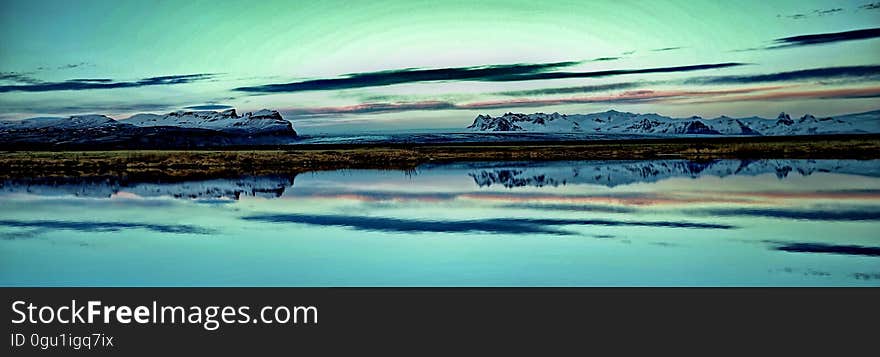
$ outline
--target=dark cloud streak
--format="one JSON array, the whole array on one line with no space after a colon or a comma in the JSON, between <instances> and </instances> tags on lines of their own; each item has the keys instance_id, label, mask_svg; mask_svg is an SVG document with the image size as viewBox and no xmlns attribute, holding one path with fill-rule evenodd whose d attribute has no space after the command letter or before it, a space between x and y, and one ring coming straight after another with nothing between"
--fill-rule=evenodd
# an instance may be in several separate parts
<instances>
[{"instance_id":1,"label":"dark cloud streak","mask_svg":"<svg viewBox=\"0 0 880 357\"><path fill-rule=\"evenodd\" d=\"M801 13L789 15L785 15L784 17L797 20L806 18L812 16L822 16L834 14L844 11L844 8L832 8L830 9L818 10L814 10L809 13ZM777 17L783 17L783 15L777 15Z\"/></svg>"},{"instance_id":2,"label":"dark cloud streak","mask_svg":"<svg viewBox=\"0 0 880 357\"><path fill-rule=\"evenodd\" d=\"M144 78L133 82L113 82L106 79L76 79L59 82L41 82L28 84L0 86L0 93L11 92L40 92L59 91L127 88L163 85L169 85L189 83L213 79L217 74L202 73L198 74L174 75Z\"/></svg>"},{"instance_id":3,"label":"dark cloud streak","mask_svg":"<svg viewBox=\"0 0 880 357\"><path fill-rule=\"evenodd\" d=\"M685 47L666 47L664 48L653 49L650 51L657 52L661 52L672 51L682 49Z\"/></svg>"},{"instance_id":4,"label":"dark cloud streak","mask_svg":"<svg viewBox=\"0 0 880 357\"><path fill-rule=\"evenodd\" d=\"M287 109L282 112L286 115L297 116L322 116L350 114L381 113L426 110L460 110L489 109L523 107L537 107L567 104L592 103L641 103L668 100L743 94L776 90L785 87L781 86L766 86L761 87L703 91L688 91L672 90L664 91L642 90L625 91L616 95L592 96L581 96L565 98L538 98L518 97L509 99L464 103L454 103L446 101L428 101L385 103L367 103L347 106L333 107L298 108ZM851 95L864 95L874 93L869 91L857 91L844 94ZM824 93L821 95L833 95L841 93Z\"/></svg>"},{"instance_id":5,"label":"dark cloud streak","mask_svg":"<svg viewBox=\"0 0 880 357\"><path fill-rule=\"evenodd\" d=\"M114 81L111 79L101 78L97 78L99 79L71 79L67 81L72 82L90 82L105 83L109 83Z\"/></svg>"},{"instance_id":6,"label":"dark cloud streak","mask_svg":"<svg viewBox=\"0 0 880 357\"><path fill-rule=\"evenodd\" d=\"M776 49L825 44L849 41L870 39L880 37L880 28L872 28L870 29L865 29L841 32L803 35L775 39L774 44L765 48L767 49Z\"/></svg>"},{"instance_id":7,"label":"dark cloud streak","mask_svg":"<svg viewBox=\"0 0 880 357\"><path fill-rule=\"evenodd\" d=\"M497 94L507 96L520 96L543 95L565 94L580 93L590 93L614 90L630 89L639 87L647 84L643 82L624 82L622 83L616 83L597 85L570 87L545 88L529 90L498 92Z\"/></svg>"},{"instance_id":8,"label":"dark cloud streak","mask_svg":"<svg viewBox=\"0 0 880 357\"><path fill-rule=\"evenodd\" d=\"M592 60L592 62L613 61L616 60L623 58L621 57L600 57Z\"/></svg>"},{"instance_id":9,"label":"dark cloud streak","mask_svg":"<svg viewBox=\"0 0 880 357\"><path fill-rule=\"evenodd\" d=\"M6 81L32 84L37 83L41 83L38 79L31 77L31 73L3 72L0 72L0 81Z\"/></svg>"},{"instance_id":10,"label":"dark cloud streak","mask_svg":"<svg viewBox=\"0 0 880 357\"><path fill-rule=\"evenodd\" d=\"M634 74L665 73L686 72L713 69L716 69L747 65L742 63L727 62L729 63L705 64L668 67L660 67L640 69L632 69L610 70L586 72L552 72L517 75L485 78L486 81L520 81L550 79L579 78L593 78Z\"/></svg>"},{"instance_id":11,"label":"dark cloud streak","mask_svg":"<svg viewBox=\"0 0 880 357\"><path fill-rule=\"evenodd\" d=\"M457 109L456 105L452 103L444 101L423 101L421 102L383 103L369 103L340 107L301 108L288 109L284 111L285 115L298 115L315 116L339 114L357 114L382 113L408 111L429 110Z\"/></svg>"},{"instance_id":12,"label":"dark cloud streak","mask_svg":"<svg viewBox=\"0 0 880 357\"><path fill-rule=\"evenodd\" d=\"M277 93L324 90L339 90L433 81L489 81L496 82L572 78L590 78L634 74L684 72L711 69L717 69L745 65L741 63L729 63L707 64L639 69L608 70L587 72L545 72L548 70L575 65L581 62L556 62L558 63L504 65L434 69L408 69L350 74L346 77L329 79L319 79L282 84L272 84L234 88L238 91L257 93Z\"/></svg>"},{"instance_id":13,"label":"dark cloud streak","mask_svg":"<svg viewBox=\"0 0 880 357\"><path fill-rule=\"evenodd\" d=\"M685 80L684 84L738 84L791 81L806 80L847 79L847 78L866 79L875 79L880 78L880 65L872 65L868 66L853 66L820 68L752 75L723 76L707 77L698 77Z\"/></svg>"},{"instance_id":14,"label":"dark cloud streak","mask_svg":"<svg viewBox=\"0 0 880 357\"><path fill-rule=\"evenodd\" d=\"M237 91L260 93L293 92L323 90L335 90L392 85L397 84L432 81L469 80L479 80L486 78L519 74L535 73L558 68L572 66L582 62L561 62L537 64L520 64L430 69L405 69L349 74L342 78L319 79L280 84L271 84L236 88Z\"/></svg>"},{"instance_id":15,"label":"dark cloud streak","mask_svg":"<svg viewBox=\"0 0 880 357\"><path fill-rule=\"evenodd\" d=\"M196 105L184 107L184 109L201 110L215 110L228 109L233 108L233 107L229 105L217 104L205 104L203 105Z\"/></svg>"}]
</instances>

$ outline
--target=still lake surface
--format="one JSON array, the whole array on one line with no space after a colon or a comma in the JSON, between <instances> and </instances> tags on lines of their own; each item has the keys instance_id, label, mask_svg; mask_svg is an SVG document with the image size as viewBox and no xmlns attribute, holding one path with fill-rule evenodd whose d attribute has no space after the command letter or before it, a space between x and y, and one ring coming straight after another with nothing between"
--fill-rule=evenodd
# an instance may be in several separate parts
<instances>
[{"instance_id":1,"label":"still lake surface","mask_svg":"<svg viewBox=\"0 0 880 357\"><path fill-rule=\"evenodd\" d=\"M135 182L113 179L20 179L0 182L0 286L581 286L880 286L880 160L720 160L714 161L658 160L639 161L507 162L424 165L413 171L351 170L308 173L299 175L228 178L187 182Z\"/></svg>"}]
</instances>

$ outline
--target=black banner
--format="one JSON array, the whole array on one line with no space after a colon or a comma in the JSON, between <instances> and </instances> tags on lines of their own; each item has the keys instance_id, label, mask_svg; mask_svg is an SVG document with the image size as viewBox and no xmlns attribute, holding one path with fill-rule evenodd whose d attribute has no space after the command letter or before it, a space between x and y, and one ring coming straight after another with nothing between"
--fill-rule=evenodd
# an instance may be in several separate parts
<instances>
[{"instance_id":1,"label":"black banner","mask_svg":"<svg viewBox=\"0 0 880 357\"><path fill-rule=\"evenodd\" d=\"M750 348L769 344L794 350L828 347L836 351L873 345L877 334L872 327L880 315L880 289L733 289L471 288L3 288L7 350L16 353L48 354L74 352L103 353L244 353L274 351L294 353L330 353L346 351L394 351L415 354L442 351L455 352L480 347L496 351L590 351L600 347L621 350L669 351L706 345L721 348Z\"/></svg>"}]
</instances>

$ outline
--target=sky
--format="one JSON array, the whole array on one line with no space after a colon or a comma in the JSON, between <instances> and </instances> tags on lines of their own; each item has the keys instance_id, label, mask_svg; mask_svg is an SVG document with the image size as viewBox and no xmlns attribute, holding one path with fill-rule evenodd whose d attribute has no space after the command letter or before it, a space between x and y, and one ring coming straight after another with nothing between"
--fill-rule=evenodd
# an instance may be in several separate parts
<instances>
[{"instance_id":1,"label":"sky","mask_svg":"<svg viewBox=\"0 0 880 357\"><path fill-rule=\"evenodd\" d=\"M302 133L343 133L463 129L479 114L554 112L573 114L615 110L676 116L774 116L783 111L793 114L835 115L880 109L880 2L862 1L605 1L293 1L287 0L243 1L83 1L2 0L0 8L0 120L96 113L122 119L137 113L165 113L180 110L220 110L234 107L241 113L265 108L278 110Z\"/></svg>"}]
</instances>

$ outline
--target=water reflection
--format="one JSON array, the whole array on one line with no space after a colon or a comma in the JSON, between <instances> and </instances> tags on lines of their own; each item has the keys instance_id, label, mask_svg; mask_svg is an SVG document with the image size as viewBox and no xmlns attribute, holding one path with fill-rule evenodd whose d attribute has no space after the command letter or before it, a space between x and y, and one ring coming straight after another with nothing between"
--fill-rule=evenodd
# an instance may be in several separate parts
<instances>
[{"instance_id":1,"label":"water reflection","mask_svg":"<svg viewBox=\"0 0 880 357\"><path fill-rule=\"evenodd\" d=\"M294 176L258 176L253 177L225 178L171 182L155 181L137 181L116 177L88 177L84 178L70 177L33 178L15 179L0 181L0 191L10 194L23 193L44 196L68 196L106 198L121 194L139 197L165 197L195 199L210 203L214 199L228 199L237 200L243 197L262 197L269 198L280 197L286 189L293 185Z\"/></svg>"},{"instance_id":2,"label":"water reflection","mask_svg":"<svg viewBox=\"0 0 880 357\"><path fill-rule=\"evenodd\" d=\"M423 165L413 172L361 170L190 180L139 180L123 177L63 178L23 178L0 181L0 285L293 285L316 286L363 285L502 285L506 286L609 285L880 285L880 260L880 160L658 160L650 161L601 161L464 163Z\"/></svg>"},{"instance_id":3,"label":"water reflection","mask_svg":"<svg viewBox=\"0 0 880 357\"><path fill-rule=\"evenodd\" d=\"M275 214L273 215L258 215L242 217L246 220L274 223L298 223L322 226L338 226L371 231L426 233L445 233L468 232L500 233L519 234L539 233L562 234L574 234L557 228L563 226L634 226L680 228L721 229L730 229L735 227L729 225L704 223L658 221L650 222L604 220L594 219L590 220L511 218L455 220L403 219L361 216L328 215Z\"/></svg>"},{"instance_id":4,"label":"water reflection","mask_svg":"<svg viewBox=\"0 0 880 357\"><path fill-rule=\"evenodd\" d=\"M29 221L19 220L0 220L0 226L16 228L28 228L56 230L70 230L95 233L100 232L116 232L128 229L141 229L158 233L177 233L200 234L211 234L213 231L209 229L185 225L175 225L153 224L125 222L107 222L85 221L68 221L34 220Z\"/></svg>"}]
</instances>

